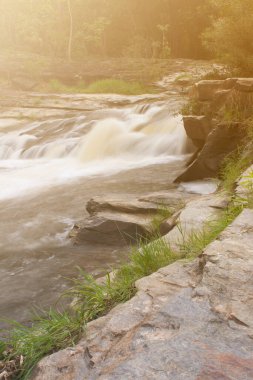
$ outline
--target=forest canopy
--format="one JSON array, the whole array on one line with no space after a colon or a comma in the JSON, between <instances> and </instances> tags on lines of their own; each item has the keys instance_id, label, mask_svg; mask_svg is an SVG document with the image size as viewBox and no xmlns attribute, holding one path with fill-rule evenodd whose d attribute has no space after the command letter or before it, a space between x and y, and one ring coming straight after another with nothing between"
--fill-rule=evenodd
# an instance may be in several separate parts
<instances>
[{"instance_id":1,"label":"forest canopy","mask_svg":"<svg viewBox=\"0 0 253 380\"><path fill-rule=\"evenodd\" d=\"M253 0L101 0L0 0L0 47L2 51L10 49L19 52L29 52L57 58L67 58L71 60L82 60L87 57L121 57L146 58L167 58L171 57L190 58L207 58L218 57L233 65L241 67L246 70L252 71L253 50Z\"/></svg>"}]
</instances>

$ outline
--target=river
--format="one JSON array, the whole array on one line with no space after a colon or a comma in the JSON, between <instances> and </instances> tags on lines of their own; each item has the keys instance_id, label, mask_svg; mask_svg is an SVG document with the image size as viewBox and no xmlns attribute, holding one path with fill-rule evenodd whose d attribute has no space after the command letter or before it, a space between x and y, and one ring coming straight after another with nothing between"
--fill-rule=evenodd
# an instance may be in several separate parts
<instances>
[{"instance_id":1,"label":"river","mask_svg":"<svg viewBox=\"0 0 253 380\"><path fill-rule=\"evenodd\" d=\"M183 126L181 115L177 114L183 100L179 93L166 89L162 94L135 96L103 95L65 95L31 94L29 99L33 99L33 107L28 106L3 108L0 119L0 258L0 315L22 321L28 319L31 310L35 305L44 308L53 304L70 283L68 279L77 275L77 266L82 267L86 271L98 275L127 259L127 250L97 245L72 246L68 234L74 224L87 216L86 203L89 199L98 195L104 197L114 195L124 199L135 199L147 193L173 188L173 179L182 171L190 152ZM47 108L44 103L52 105Z\"/></svg>"}]
</instances>

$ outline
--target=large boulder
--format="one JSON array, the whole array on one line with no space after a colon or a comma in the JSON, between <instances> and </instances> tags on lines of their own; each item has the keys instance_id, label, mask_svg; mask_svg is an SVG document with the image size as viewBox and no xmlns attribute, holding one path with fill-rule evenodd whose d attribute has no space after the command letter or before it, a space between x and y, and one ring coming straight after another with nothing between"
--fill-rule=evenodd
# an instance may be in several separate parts
<instances>
[{"instance_id":1,"label":"large boulder","mask_svg":"<svg viewBox=\"0 0 253 380\"><path fill-rule=\"evenodd\" d=\"M194 85L191 92L192 96L196 98L199 101L212 101L215 97L218 92L226 91L224 93L228 92L233 89L242 92L253 92L253 78L229 78L225 80L204 80L200 81Z\"/></svg>"},{"instance_id":2,"label":"large boulder","mask_svg":"<svg viewBox=\"0 0 253 380\"><path fill-rule=\"evenodd\" d=\"M219 90L223 89L224 84L224 80L202 80L194 85L192 93L194 97L200 101L209 101L213 99L215 93Z\"/></svg>"},{"instance_id":3,"label":"large boulder","mask_svg":"<svg viewBox=\"0 0 253 380\"><path fill-rule=\"evenodd\" d=\"M183 119L184 127L187 135L192 141L196 147L201 148L202 148L206 140L208 135L211 131L213 127L213 124L211 119L205 116L185 116Z\"/></svg>"},{"instance_id":4,"label":"large boulder","mask_svg":"<svg viewBox=\"0 0 253 380\"><path fill-rule=\"evenodd\" d=\"M178 177L175 182L180 182L196 180L200 179L217 177L219 173L220 167L223 160L227 155L233 151L240 145L242 141L245 136L245 131L244 126L240 123L222 123L217 126L208 136L206 143L196 159L186 170L183 174Z\"/></svg>"}]
</instances>

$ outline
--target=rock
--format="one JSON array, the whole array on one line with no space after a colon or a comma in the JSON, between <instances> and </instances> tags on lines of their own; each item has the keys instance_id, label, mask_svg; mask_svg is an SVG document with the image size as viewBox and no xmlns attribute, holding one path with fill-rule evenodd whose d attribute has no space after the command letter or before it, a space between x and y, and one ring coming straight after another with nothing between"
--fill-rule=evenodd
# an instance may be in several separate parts
<instances>
[{"instance_id":1,"label":"rock","mask_svg":"<svg viewBox=\"0 0 253 380\"><path fill-rule=\"evenodd\" d=\"M234 90L218 90L214 95L213 99L211 103L210 108L214 114L214 112L218 112L228 101L232 96L233 99L233 96Z\"/></svg>"},{"instance_id":2,"label":"rock","mask_svg":"<svg viewBox=\"0 0 253 380\"><path fill-rule=\"evenodd\" d=\"M253 92L253 78L241 78L243 79L238 79L235 86L235 89L240 92Z\"/></svg>"},{"instance_id":3,"label":"rock","mask_svg":"<svg viewBox=\"0 0 253 380\"><path fill-rule=\"evenodd\" d=\"M198 148L202 148L206 140L208 135L211 131L213 128L213 126L212 122L208 117L204 116L185 116L183 119L184 127L187 135L193 142Z\"/></svg>"},{"instance_id":4,"label":"rock","mask_svg":"<svg viewBox=\"0 0 253 380\"><path fill-rule=\"evenodd\" d=\"M102 197L97 197L92 199L87 202L86 209L91 216L92 216L100 212L105 212L105 211L122 213L131 214L157 214L157 205L153 203L149 202L144 202L136 200L123 200L113 198L111 199L106 199Z\"/></svg>"},{"instance_id":5,"label":"rock","mask_svg":"<svg viewBox=\"0 0 253 380\"><path fill-rule=\"evenodd\" d=\"M130 301L113 309L109 314L92 322L87 325L86 335L78 345L72 349L73 357L68 349L43 359L35 369L31 377L32 380L50 380L65 379L78 380L82 378L112 380L126 379L131 380L141 379L174 380L214 380L221 379L248 380L253 378L253 341L252 336L253 316L253 252L252 248L253 230L253 210L245 210L219 238L208 246L201 257L192 262L177 262L147 277L136 282L138 293Z\"/></svg>"},{"instance_id":6,"label":"rock","mask_svg":"<svg viewBox=\"0 0 253 380\"><path fill-rule=\"evenodd\" d=\"M143 196L143 197L139 198L139 201L144 202L150 203L150 202L155 204L157 208L158 207L162 205L171 209L173 209L176 211L183 208L187 202L195 198L196 197L194 194L190 194L184 191L184 192L180 191L177 189L171 189L171 190L164 192L157 192Z\"/></svg>"},{"instance_id":7,"label":"rock","mask_svg":"<svg viewBox=\"0 0 253 380\"><path fill-rule=\"evenodd\" d=\"M89 353L86 348L80 345L73 348L67 348L66 350L60 351L56 353L49 357L44 358L37 366L33 374L33 378L44 380L82 380L86 378L89 374L89 366L90 358Z\"/></svg>"},{"instance_id":8,"label":"rock","mask_svg":"<svg viewBox=\"0 0 253 380\"><path fill-rule=\"evenodd\" d=\"M200 197L187 203L186 207L182 211L178 219L177 224L164 238L172 248L177 251L180 250L180 246L192 233L203 229L207 222L218 218L222 210L224 210L227 206L229 201L229 197L225 194L218 193Z\"/></svg>"},{"instance_id":9,"label":"rock","mask_svg":"<svg viewBox=\"0 0 253 380\"><path fill-rule=\"evenodd\" d=\"M235 222L222 233L219 239L206 248L203 256L206 261L205 269L202 281L202 285L212 290L209 299L213 308L219 313L221 313L224 319L232 320L241 325L253 329L253 320L252 316L253 308L253 279L252 275L253 265L253 251L252 247L253 235L253 210L245 209Z\"/></svg>"},{"instance_id":10,"label":"rock","mask_svg":"<svg viewBox=\"0 0 253 380\"><path fill-rule=\"evenodd\" d=\"M193 97L200 101L211 101L217 98L217 92L225 94L231 92L229 91L233 89L239 92L253 92L253 78L229 78L225 80L203 80L195 84L192 89L191 93Z\"/></svg>"},{"instance_id":11,"label":"rock","mask_svg":"<svg viewBox=\"0 0 253 380\"><path fill-rule=\"evenodd\" d=\"M193 91L194 97L195 97L200 101L208 101L212 100L214 96L217 91L223 89L224 84L224 80L202 80L194 85L194 89Z\"/></svg>"},{"instance_id":12,"label":"rock","mask_svg":"<svg viewBox=\"0 0 253 380\"><path fill-rule=\"evenodd\" d=\"M91 217L75 225L69 235L74 244L82 244L88 242L118 246L132 244L149 237L154 231L154 221L158 221L160 225L159 228L161 235L165 235L175 226L178 216L178 211L184 206L184 200L193 198L193 195L171 190L170 192L153 194L139 199L120 200L116 198L106 199L102 197L97 197L89 201L86 208ZM166 217L167 212L171 214Z\"/></svg>"},{"instance_id":13,"label":"rock","mask_svg":"<svg viewBox=\"0 0 253 380\"><path fill-rule=\"evenodd\" d=\"M87 220L74 226L73 230L71 231L70 236L75 244L81 244L84 242L90 242L100 244L114 245L118 246L132 244L137 242L145 238L147 238L151 231L150 218L128 214L110 213L104 213Z\"/></svg>"},{"instance_id":14,"label":"rock","mask_svg":"<svg viewBox=\"0 0 253 380\"><path fill-rule=\"evenodd\" d=\"M240 123L225 123L217 126L208 136L206 143L196 159L186 170L183 174L178 177L175 182L183 182L207 178L214 178L219 174L220 166L223 160L227 155L235 150L240 144L245 136L244 126Z\"/></svg>"}]
</instances>

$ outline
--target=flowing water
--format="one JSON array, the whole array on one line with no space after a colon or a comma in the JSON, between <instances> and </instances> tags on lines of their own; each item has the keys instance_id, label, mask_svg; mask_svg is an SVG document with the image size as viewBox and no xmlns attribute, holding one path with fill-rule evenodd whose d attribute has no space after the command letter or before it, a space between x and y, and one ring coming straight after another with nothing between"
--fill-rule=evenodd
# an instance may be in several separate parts
<instances>
[{"instance_id":1,"label":"flowing water","mask_svg":"<svg viewBox=\"0 0 253 380\"><path fill-rule=\"evenodd\" d=\"M153 96L151 104L148 96L134 97L102 96L82 96L74 99L77 105L81 98L83 111L74 110L56 110L41 112L40 108L33 110L33 115L25 112L21 117L17 117L17 110L3 112L0 121L0 253L0 315L24 321L33 305L45 307L53 303L69 283L67 279L76 275L76 267L80 266L88 272L102 273L104 269L121 262L127 255L122 250L98 245L72 246L68 234L74 223L86 217L85 205L88 200L96 195L109 196L113 195L123 198L131 199L152 191L169 190L173 180L183 167L188 152L186 138L180 115L174 116L175 98L168 95L164 97Z\"/></svg>"}]
</instances>

